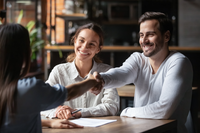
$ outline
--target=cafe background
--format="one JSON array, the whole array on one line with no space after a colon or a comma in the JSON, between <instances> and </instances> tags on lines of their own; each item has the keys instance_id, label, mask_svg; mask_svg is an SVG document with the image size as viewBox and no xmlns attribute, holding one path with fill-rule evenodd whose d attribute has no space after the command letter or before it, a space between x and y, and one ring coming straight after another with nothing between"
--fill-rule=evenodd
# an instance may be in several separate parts
<instances>
[{"instance_id":1,"label":"cafe background","mask_svg":"<svg viewBox=\"0 0 200 133\"><path fill-rule=\"evenodd\" d=\"M166 13L173 22L174 30L172 40L169 47L176 47L178 52L180 48L186 49L180 51L189 58L193 66L194 72L193 87L200 87L200 11L200 0L28 0L24 1L20 0L0 0L0 10L6 10L6 18L2 21L5 23L17 22L17 18L21 9L24 13L21 23L25 26L28 22L32 20L36 22L35 27L42 27L42 30L38 31L38 37L45 40L46 45L64 46L69 45L69 40L79 26L89 22L95 22L102 26L105 33L105 39L104 44L107 46L139 47L138 38L139 27L137 21L140 15L147 11L160 11ZM27 76L35 76L44 80L44 71L47 69L48 74L56 64L65 62L65 58L71 51L62 50L58 48L54 51L49 51L45 52L44 48L40 50L37 56L37 69L32 73ZM129 51L117 51L114 50L102 52L99 55L103 62L114 66L113 67L120 66L130 55L135 50ZM200 95L199 90L195 93L198 93L195 103L198 109L198 126L200 126L200 108L199 99ZM47 67L44 67L44 59L47 58ZM194 50L188 50L192 48ZM135 51L141 51L140 49Z\"/></svg>"}]
</instances>

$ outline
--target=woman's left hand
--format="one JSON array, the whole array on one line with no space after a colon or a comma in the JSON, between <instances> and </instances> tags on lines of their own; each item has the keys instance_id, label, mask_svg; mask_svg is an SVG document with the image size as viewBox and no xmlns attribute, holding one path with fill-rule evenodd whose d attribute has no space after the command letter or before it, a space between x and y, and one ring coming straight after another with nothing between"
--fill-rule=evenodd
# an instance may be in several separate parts
<instances>
[{"instance_id":1,"label":"woman's left hand","mask_svg":"<svg viewBox=\"0 0 200 133\"><path fill-rule=\"evenodd\" d=\"M68 129L79 128L83 128L83 126L78 125L71 122L67 120L51 119L53 120L42 120L42 126L44 126L52 128Z\"/></svg>"}]
</instances>

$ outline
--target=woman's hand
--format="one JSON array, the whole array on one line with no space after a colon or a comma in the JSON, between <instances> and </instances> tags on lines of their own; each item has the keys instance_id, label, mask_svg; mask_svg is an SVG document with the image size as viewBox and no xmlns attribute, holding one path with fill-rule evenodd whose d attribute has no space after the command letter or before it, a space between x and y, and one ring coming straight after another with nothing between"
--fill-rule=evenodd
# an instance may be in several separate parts
<instances>
[{"instance_id":1,"label":"woman's hand","mask_svg":"<svg viewBox=\"0 0 200 133\"><path fill-rule=\"evenodd\" d=\"M68 119L72 117L71 112L75 111L74 110L68 106L60 106L58 107L57 108L55 114L56 117L62 119Z\"/></svg>"},{"instance_id":2,"label":"woman's hand","mask_svg":"<svg viewBox=\"0 0 200 133\"><path fill-rule=\"evenodd\" d=\"M79 128L83 128L83 126L78 125L68 121L69 120L60 120L55 119L51 120L42 120L42 126L53 128L68 129Z\"/></svg>"},{"instance_id":3,"label":"woman's hand","mask_svg":"<svg viewBox=\"0 0 200 133\"><path fill-rule=\"evenodd\" d=\"M68 119L72 117L79 118L81 117L81 112L80 111L74 114L71 114L72 112L76 110L77 109L73 109L68 106L64 106L66 105L57 107L56 112L55 114L57 118L64 119Z\"/></svg>"},{"instance_id":4,"label":"woman's hand","mask_svg":"<svg viewBox=\"0 0 200 133\"><path fill-rule=\"evenodd\" d=\"M78 112L71 115L76 118L80 118L82 116L81 111Z\"/></svg>"}]
</instances>

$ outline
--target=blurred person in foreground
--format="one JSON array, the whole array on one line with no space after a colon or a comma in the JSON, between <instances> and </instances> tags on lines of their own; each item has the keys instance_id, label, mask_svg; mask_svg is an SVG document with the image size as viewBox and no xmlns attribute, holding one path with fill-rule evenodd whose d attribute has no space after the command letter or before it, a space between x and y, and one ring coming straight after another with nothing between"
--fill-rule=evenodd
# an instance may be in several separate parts
<instances>
[{"instance_id":1,"label":"blurred person in foreground","mask_svg":"<svg viewBox=\"0 0 200 133\"><path fill-rule=\"evenodd\" d=\"M42 120L42 124L41 121L40 112L49 109L54 108L61 104L66 100L70 100L79 96L80 96L94 86L95 86L99 83L90 75L84 81L66 86L59 85L59 84L52 86L43 82L42 80L38 80L35 78L23 78L29 70L31 58L31 53L29 35L28 30L19 24L8 24L0 27L0 86L0 132L3 133L19 132L20 133L42 133L41 126L44 126L56 128L83 128L66 120Z\"/></svg>"}]
</instances>

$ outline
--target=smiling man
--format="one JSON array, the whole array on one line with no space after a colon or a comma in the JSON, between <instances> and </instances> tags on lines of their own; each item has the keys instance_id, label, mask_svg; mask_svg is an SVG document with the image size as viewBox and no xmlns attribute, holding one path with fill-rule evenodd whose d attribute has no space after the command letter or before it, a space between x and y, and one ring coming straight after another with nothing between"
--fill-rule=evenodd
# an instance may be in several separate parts
<instances>
[{"instance_id":1,"label":"smiling man","mask_svg":"<svg viewBox=\"0 0 200 133\"><path fill-rule=\"evenodd\" d=\"M170 41L172 34L173 26L172 28L172 23L165 14L158 12L146 12L141 16L139 20L140 28L139 35L140 37L139 42L142 49L143 53L134 52L123 64L121 67L111 69L104 73L95 73L96 78L104 83L104 88L116 88L128 84L132 83L135 85L134 108L128 107L122 111L121 116L124 116L140 118L161 119L177 119L178 123L178 128L177 126L178 133L186 133L187 131L185 125L186 119L189 111L191 99L192 86L192 82L193 72L191 64L187 57L180 53L179 52L169 51L168 45Z\"/></svg>"}]
</instances>

